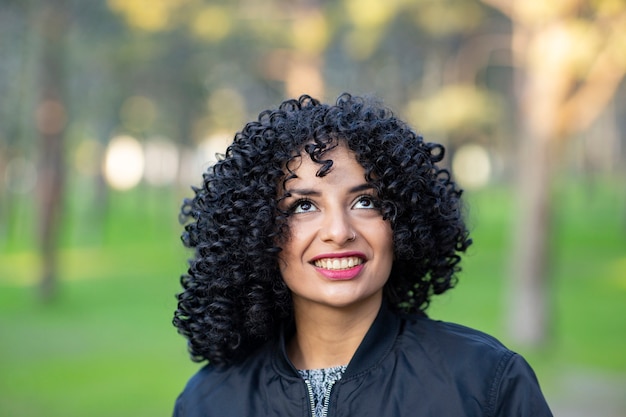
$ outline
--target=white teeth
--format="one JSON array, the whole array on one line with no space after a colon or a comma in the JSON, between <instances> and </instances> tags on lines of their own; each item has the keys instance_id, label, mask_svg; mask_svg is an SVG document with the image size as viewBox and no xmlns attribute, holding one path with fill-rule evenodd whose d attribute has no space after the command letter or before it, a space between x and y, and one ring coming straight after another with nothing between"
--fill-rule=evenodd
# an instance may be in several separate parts
<instances>
[{"instance_id":1,"label":"white teeth","mask_svg":"<svg viewBox=\"0 0 626 417\"><path fill-rule=\"evenodd\" d=\"M346 257L344 258L329 258L319 259L314 262L315 266L318 267L331 270L340 270L345 269L352 268L363 263L362 259L358 257Z\"/></svg>"}]
</instances>

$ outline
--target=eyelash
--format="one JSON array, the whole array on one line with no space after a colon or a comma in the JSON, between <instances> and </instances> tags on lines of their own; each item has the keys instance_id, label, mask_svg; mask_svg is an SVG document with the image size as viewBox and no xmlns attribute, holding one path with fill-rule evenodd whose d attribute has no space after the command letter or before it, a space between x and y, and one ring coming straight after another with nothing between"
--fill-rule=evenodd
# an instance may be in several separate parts
<instances>
[{"instance_id":1,"label":"eyelash","mask_svg":"<svg viewBox=\"0 0 626 417\"><path fill-rule=\"evenodd\" d=\"M297 200L289 207L289 212L293 214L294 213L296 213L296 211L303 203L307 203L315 207L315 205L310 199L306 198L302 198Z\"/></svg>"},{"instance_id":2,"label":"eyelash","mask_svg":"<svg viewBox=\"0 0 626 417\"><path fill-rule=\"evenodd\" d=\"M371 207L366 207L369 209L379 209L380 207L380 203L378 199L373 196L369 194L365 194L358 197L357 198L355 204L362 202L363 200L367 200L370 204L371 202Z\"/></svg>"}]
</instances>

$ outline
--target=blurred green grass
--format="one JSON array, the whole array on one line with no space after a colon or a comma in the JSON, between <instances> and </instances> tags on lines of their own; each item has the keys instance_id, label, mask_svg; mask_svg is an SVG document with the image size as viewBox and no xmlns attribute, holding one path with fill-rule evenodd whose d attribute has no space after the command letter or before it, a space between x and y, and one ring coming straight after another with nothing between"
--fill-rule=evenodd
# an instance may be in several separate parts
<instances>
[{"instance_id":1,"label":"blurred green grass","mask_svg":"<svg viewBox=\"0 0 626 417\"><path fill-rule=\"evenodd\" d=\"M170 415L175 398L198 365L188 359L184 341L170 324L180 275L185 269L187 255L179 241L180 229L176 218L180 196L173 192L143 189L128 193L111 193L105 205L92 205L86 193L72 195L66 209L60 255L61 285L57 301L46 305L38 302L34 285L39 263L33 248L34 225L28 220L33 211L28 202L17 202L13 229L5 234L0 259L0 415L32 417L115 416L143 416ZM559 376L570 369L587 369L610 375L626 376L626 204L623 186L607 181L560 184L555 190L555 225L551 243L554 326L551 341L540 351L513 345L506 327L506 298L511 224L515 206L510 189L496 187L467 193L474 244L463 262L464 269L456 289L435 299L428 313L434 318L453 321L487 331L529 358L548 394L558 391Z\"/></svg>"}]
</instances>

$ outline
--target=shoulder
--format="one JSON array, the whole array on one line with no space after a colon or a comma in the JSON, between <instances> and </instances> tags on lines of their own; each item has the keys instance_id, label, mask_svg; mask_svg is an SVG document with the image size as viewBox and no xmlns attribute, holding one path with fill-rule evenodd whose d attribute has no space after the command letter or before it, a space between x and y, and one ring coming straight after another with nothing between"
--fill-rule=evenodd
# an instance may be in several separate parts
<instances>
[{"instance_id":1,"label":"shoulder","mask_svg":"<svg viewBox=\"0 0 626 417\"><path fill-rule=\"evenodd\" d=\"M403 327L401 333L401 337L411 341L417 342L427 347L438 348L445 352L455 353L464 352L469 353L475 351L483 353L490 352L494 354L507 354L512 353L507 347L496 338L486 333L463 325L447 322L435 320L423 316L403 315Z\"/></svg>"},{"instance_id":2,"label":"shoulder","mask_svg":"<svg viewBox=\"0 0 626 417\"><path fill-rule=\"evenodd\" d=\"M205 397L220 386L223 382L231 377L235 367L222 367L209 364L203 367L189 379L181 395L187 399L194 398L200 398Z\"/></svg>"},{"instance_id":3,"label":"shoulder","mask_svg":"<svg viewBox=\"0 0 626 417\"><path fill-rule=\"evenodd\" d=\"M423 364L425 359L429 365L421 370L432 373L431 381L452 378L455 386L466 392L472 392L474 398L481 398L488 415L503 416L507 415L550 416L551 414L544 398L533 370L523 357L509 349L496 338L481 331L457 324L433 320L425 317L405 316L403 320L403 325L398 341L398 354L410 357ZM515 414L516 410L525 410L523 414Z\"/></svg>"},{"instance_id":4,"label":"shoulder","mask_svg":"<svg viewBox=\"0 0 626 417\"><path fill-rule=\"evenodd\" d=\"M458 324L434 320L424 317L409 317L404 320L403 332L398 340L405 345L407 350L412 350L445 367L455 375L473 380L481 377L485 382L500 379L509 364L518 355L509 349L495 337L478 330Z\"/></svg>"},{"instance_id":5,"label":"shoulder","mask_svg":"<svg viewBox=\"0 0 626 417\"><path fill-rule=\"evenodd\" d=\"M206 365L190 378L181 394L177 397L174 413L174 417L206 416L209 409L218 412L231 408L238 395L245 395L244 390L259 386L262 375L271 372L265 349L261 349L242 362L226 366L219 366L212 364Z\"/></svg>"},{"instance_id":6,"label":"shoulder","mask_svg":"<svg viewBox=\"0 0 626 417\"><path fill-rule=\"evenodd\" d=\"M214 396L223 382L229 378L231 373L232 368L218 367L210 364L203 367L189 379L184 389L177 399L175 404L174 417L191 416L202 415L204 410L208 409L211 402L210 398Z\"/></svg>"},{"instance_id":7,"label":"shoulder","mask_svg":"<svg viewBox=\"0 0 626 417\"><path fill-rule=\"evenodd\" d=\"M398 345L398 354L419 362L430 364L429 368L436 374L441 373L452 376L457 384L479 386L487 390L489 385L498 383L509 364L516 355L496 338L481 331L457 324L433 320L428 318L408 316L404 318L402 329L397 341Z\"/></svg>"}]
</instances>

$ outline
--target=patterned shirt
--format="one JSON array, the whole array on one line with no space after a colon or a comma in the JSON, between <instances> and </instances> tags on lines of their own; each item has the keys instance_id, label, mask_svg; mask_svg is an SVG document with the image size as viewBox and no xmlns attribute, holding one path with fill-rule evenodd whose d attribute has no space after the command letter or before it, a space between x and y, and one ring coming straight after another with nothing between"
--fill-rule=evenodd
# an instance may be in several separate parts
<instances>
[{"instance_id":1,"label":"patterned shirt","mask_svg":"<svg viewBox=\"0 0 626 417\"><path fill-rule=\"evenodd\" d=\"M306 370L297 370L302 378L309 381L313 396L315 415L314 417L323 417L327 406L326 402L327 400L326 394L330 389L334 383L341 379L343 374L346 369L347 365L320 369Z\"/></svg>"}]
</instances>

